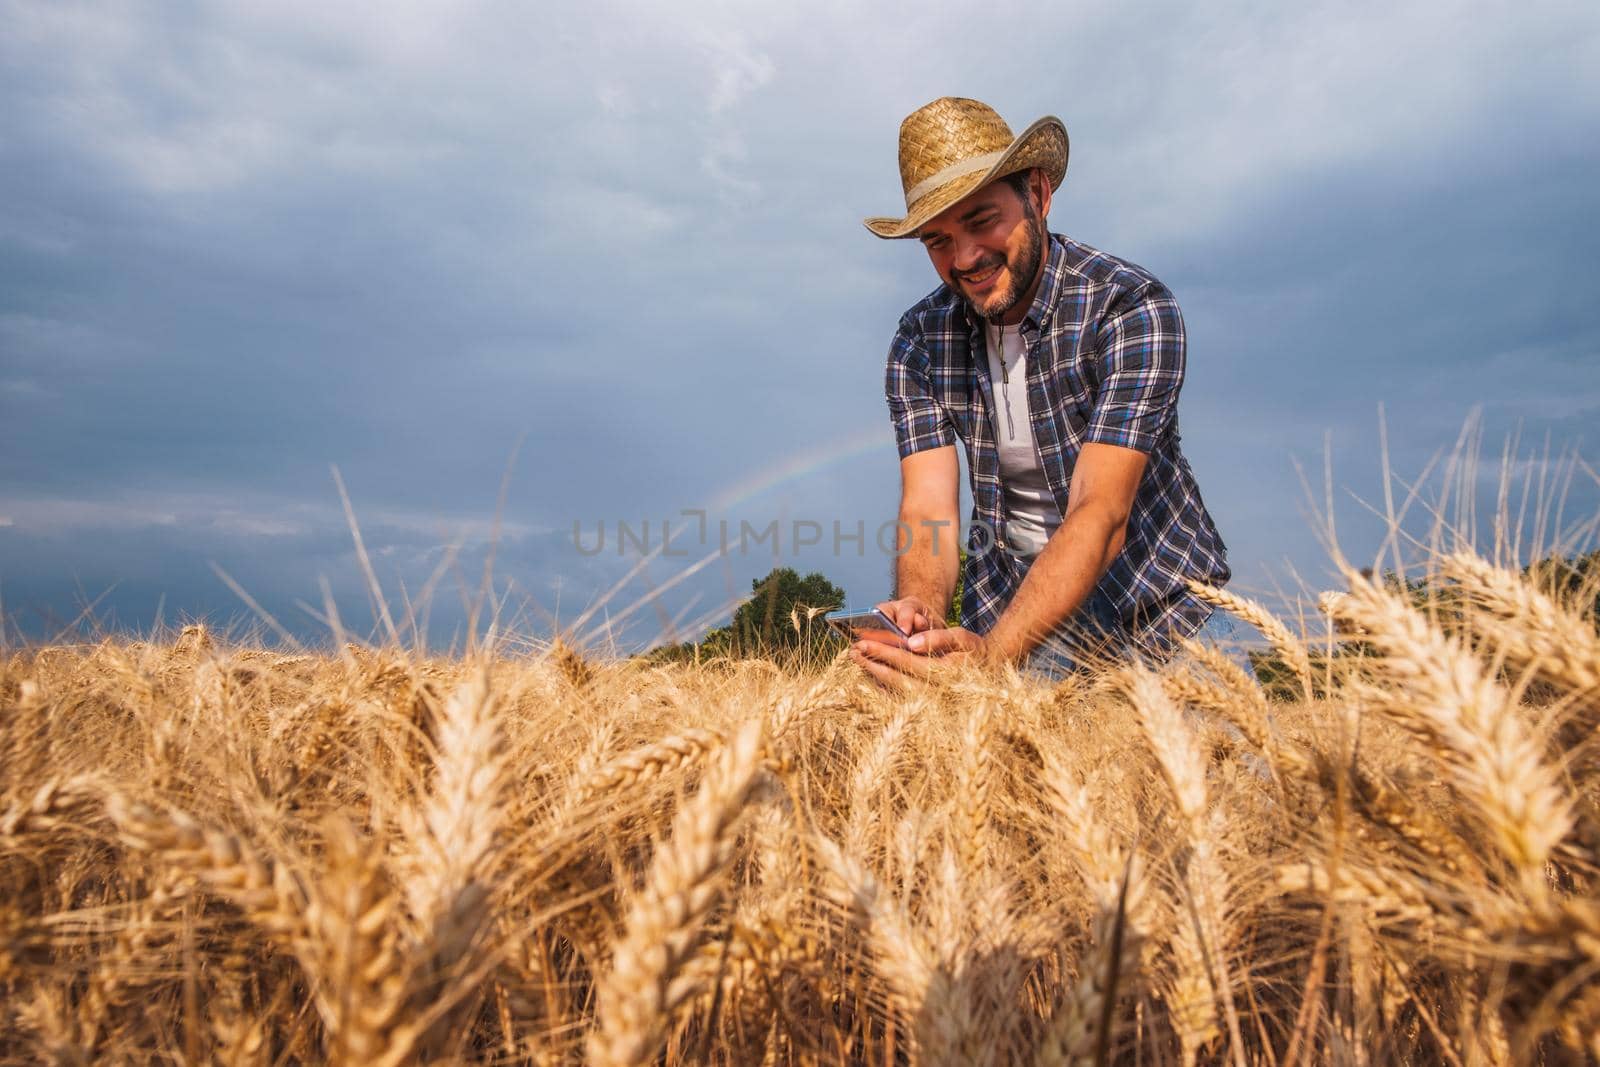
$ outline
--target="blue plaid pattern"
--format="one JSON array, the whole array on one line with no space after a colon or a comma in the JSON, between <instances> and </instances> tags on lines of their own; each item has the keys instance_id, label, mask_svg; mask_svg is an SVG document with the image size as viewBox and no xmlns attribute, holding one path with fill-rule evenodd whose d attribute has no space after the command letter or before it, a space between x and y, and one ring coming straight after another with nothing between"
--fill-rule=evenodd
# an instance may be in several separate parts
<instances>
[{"instance_id":1,"label":"blue plaid pattern","mask_svg":"<svg viewBox=\"0 0 1600 1067\"><path fill-rule=\"evenodd\" d=\"M1136 449L1150 456L1132 508L1125 544L1079 615L1120 620L1120 628L1137 647L1156 654L1169 653L1174 637L1195 635L1212 611L1186 590L1185 577L1221 586L1231 577L1225 549L1180 449L1176 407L1185 371L1186 339L1182 316L1173 295L1145 269L1053 232L1043 280L1020 328L1027 347L1027 401L1039 458L1059 510L1065 515L1074 463L1083 443L1102 442ZM964 443L974 502L962 601L962 626L987 634L1014 593L1028 566L1006 550L1004 502L992 416L995 410L982 319L969 315L965 300L943 284L903 315L886 360L886 396L901 458L924 449ZM978 523L995 532L991 547Z\"/></svg>"}]
</instances>

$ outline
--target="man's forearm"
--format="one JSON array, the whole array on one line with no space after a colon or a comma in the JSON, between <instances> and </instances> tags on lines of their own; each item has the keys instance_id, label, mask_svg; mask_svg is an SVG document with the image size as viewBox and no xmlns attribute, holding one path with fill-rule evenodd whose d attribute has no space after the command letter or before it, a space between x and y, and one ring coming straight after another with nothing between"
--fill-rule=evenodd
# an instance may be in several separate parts
<instances>
[{"instance_id":1,"label":"man's forearm","mask_svg":"<svg viewBox=\"0 0 1600 1067\"><path fill-rule=\"evenodd\" d=\"M1068 514L1046 544L986 639L992 656L1019 662L1084 603L1121 549L1126 533L1126 518L1102 508L1084 507Z\"/></svg>"},{"instance_id":2,"label":"man's forearm","mask_svg":"<svg viewBox=\"0 0 1600 1067\"><path fill-rule=\"evenodd\" d=\"M901 512L899 519L904 527L897 536L904 537L907 528L912 536L909 547L897 556L895 571L895 598L918 597L943 617L949 610L959 576L959 552L954 521Z\"/></svg>"}]
</instances>

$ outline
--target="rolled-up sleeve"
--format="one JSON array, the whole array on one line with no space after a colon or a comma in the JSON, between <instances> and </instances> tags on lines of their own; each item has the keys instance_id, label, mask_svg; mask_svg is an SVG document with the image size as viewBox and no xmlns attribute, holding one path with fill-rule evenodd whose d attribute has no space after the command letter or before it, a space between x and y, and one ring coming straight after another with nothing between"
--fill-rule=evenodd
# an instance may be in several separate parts
<instances>
[{"instance_id":1,"label":"rolled-up sleeve","mask_svg":"<svg viewBox=\"0 0 1600 1067\"><path fill-rule=\"evenodd\" d=\"M928 355L914 331L903 320L890 346L886 368L885 392L901 459L927 449L954 444L957 440L953 423L947 411L933 396L930 381L930 363Z\"/></svg>"},{"instance_id":2,"label":"rolled-up sleeve","mask_svg":"<svg viewBox=\"0 0 1600 1067\"><path fill-rule=\"evenodd\" d=\"M1173 420L1185 372L1186 342L1184 323L1175 297L1157 281L1136 287L1114 302L1098 332L1100 384L1094 410L1084 441L1117 445L1148 453L1153 451Z\"/></svg>"}]
</instances>

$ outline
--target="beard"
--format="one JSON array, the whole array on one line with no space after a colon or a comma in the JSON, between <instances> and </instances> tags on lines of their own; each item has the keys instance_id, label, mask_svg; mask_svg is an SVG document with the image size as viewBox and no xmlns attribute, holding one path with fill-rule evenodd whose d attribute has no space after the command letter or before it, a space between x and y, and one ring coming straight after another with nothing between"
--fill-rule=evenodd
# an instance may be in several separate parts
<instances>
[{"instance_id":1,"label":"beard","mask_svg":"<svg viewBox=\"0 0 1600 1067\"><path fill-rule=\"evenodd\" d=\"M1040 267L1043 256L1043 227L1038 215L1029 204L1025 204L1026 241L1016 260L996 259L980 265L967 274L978 277L1002 265L1007 269L1008 286L1002 291L990 295L990 304L981 308L968 293L964 283L956 289L973 312L992 323L998 324L1001 318L1013 309L1032 283Z\"/></svg>"}]
</instances>

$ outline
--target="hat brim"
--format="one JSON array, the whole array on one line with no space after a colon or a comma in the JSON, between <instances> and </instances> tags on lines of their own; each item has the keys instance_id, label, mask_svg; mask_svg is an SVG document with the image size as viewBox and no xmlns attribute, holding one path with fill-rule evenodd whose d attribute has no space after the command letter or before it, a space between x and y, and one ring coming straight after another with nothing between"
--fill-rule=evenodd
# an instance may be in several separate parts
<instances>
[{"instance_id":1,"label":"hat brim","mask_svg":"<svg viewBox=\"0 0 1600 1067\"><path fill-rule=\"evenodd\" d=\"M905 217L870 217L863 220L864 225L879 238L900 239L913 237L924 224L987 183L1015 172L1035 167L1045 168L1053 192L1062 182L1068 165L1069 141L1064 124L1056 116L1045 116L1032 124L1016 137L990 169L958 177L922 197Z\"/></svg>"}]
</instances>

